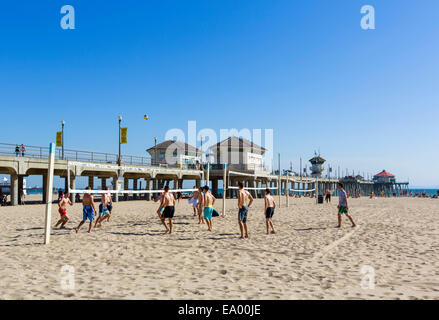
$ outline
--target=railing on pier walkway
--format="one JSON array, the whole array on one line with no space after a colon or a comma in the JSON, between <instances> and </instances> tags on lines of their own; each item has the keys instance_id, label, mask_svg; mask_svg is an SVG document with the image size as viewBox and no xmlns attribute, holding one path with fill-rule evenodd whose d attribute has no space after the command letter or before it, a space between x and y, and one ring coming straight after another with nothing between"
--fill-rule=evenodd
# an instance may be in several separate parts
<instances>
[{"instance_id":1,"label":"railing on pier walkway","mask_svg":"<svg viewBox=\"0 0 439 320\"><path fill-rule=\"evenodd\" d=\"M227 169L231 170L242 171L247 171L264 172L264 173L268 172L268 169L263 166L252 164L228 164ZM210 164L210 168L213 170L223 170L223 164L221 164L215 163L217 164Z\"/></svg>"},{"instance_id":2,"label":"railing on pier walkway","mask_svg":"<svg viewBox=\"0 0 439 320\"><path fill-rule=\"evenodd\" d=\"M55 159L60 160L85 161L116 164L118 163L118 155L106 153L64 149L64 158L62 152L62 148L56 147ZM25 149L24 154L22 156L21 143L18 147L20 151L16 153L16 145L14 144L0 143L0 155L34 158L47 159L49 155L49 148L29 145L24 145ZM137 165L160 166L154 163L149 157L122 155L121 158L123 164Z\"/></svg>"}]
</instances>

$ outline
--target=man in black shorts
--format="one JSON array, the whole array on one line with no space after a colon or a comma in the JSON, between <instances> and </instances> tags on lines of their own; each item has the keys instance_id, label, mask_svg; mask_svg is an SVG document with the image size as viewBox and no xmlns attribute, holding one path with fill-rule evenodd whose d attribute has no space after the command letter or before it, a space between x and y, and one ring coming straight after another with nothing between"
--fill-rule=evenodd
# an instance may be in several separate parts
<instances>
[{"instance_id":1,"label":"man in black shorts","mask_svg":"<svg viewBox=\"0 0 439 320\"><path fill-rule=\"evenodd\" d=\"M327 188L325 191L325 199L326 203L332 202L331 201L331 193Z\"/></svg>"},{"instance_id":2,"label":"man in black shorts","mask_svg":"<svg viewBox=\"0 0 439 320\"><path fill-rule=\"evenodd\" d=\"M265 203L265 207L266 227L267 236L269 233L270 226L274 235L275 231L272 221L272 219L276 205L274 198L271 194L270 188L269 190L268 187L265 191L265 197L264 199Z\"/></svg>"},{"instance_id":3,"label":"man in black shorts","mask_svg":"<svg viewBox=\"0 0 439 320\"><path fill-rule=\"evenodd\" d=\"M168 234L172 234L173 224L173 220L175 209L175 199L173 195L169 192L169 186L165 186L163 195L162 196L160 205L159 210L163 208L163 214L161 215L161 219L164 226L165 226L166 230L165 234L170 233ZM166 219L170 220L169 221L169 229L166 223Z\"/></svg>"}]
</instances>

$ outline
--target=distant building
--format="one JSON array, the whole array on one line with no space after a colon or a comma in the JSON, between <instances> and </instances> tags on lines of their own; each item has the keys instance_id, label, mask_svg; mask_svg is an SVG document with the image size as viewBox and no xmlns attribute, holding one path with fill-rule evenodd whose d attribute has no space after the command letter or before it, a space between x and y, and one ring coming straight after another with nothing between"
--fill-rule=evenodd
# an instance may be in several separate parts
<instances>
[{"instance_id":1,"label":"distant building","mask_svg":"<svg viewBox=\"0 0 439 320\"><path fill-rule=\"evenodd\" d=\"M266 151L266 149L244 138L232 136L216 144L209 148L211 157L213 157L213 164L227 164L229 168L232 168L244 170L253 170L260 171L264 170L264 165L263 156Z\"/></svg>"},{"instance_id":2,"label":"distant building","mask_svg":"<svg viewBox=\"0 0 439 320\"><path fill-rule=\"evenodd\" d=\"M375 175L374 174L373 180L374 182L379 183L395 183L395 176L385 170L383 170L383 171Z\"/></svg>"},{"instance_id":3,"label":"distant building","mask_svg":"<svg viewBox=\"0 0 439 320\"><path fill-rule=\"evenodd\" d=\"M193 146L186 143L179 141L171 140L167 140L159 144L146 150L151 156L151 162L154 164L163 164L174 165L189 161L193 163L197 162L201 164L201 159L202 151Z\"/></svg>"},{"instance_id":4,"label":"distant building","mask_svg":"<svg viewBox=\"0 0 439 320\"><path fill-rule=\"evenodd\" d=\"M315 154L315 157L314 157L308 161L312 164L311 168L311 173L312 177L321 177L324 169L323 166L324 162L326 162L326 160L321 157L320 156L320 155Z\"/></svg>"}]
</instances>

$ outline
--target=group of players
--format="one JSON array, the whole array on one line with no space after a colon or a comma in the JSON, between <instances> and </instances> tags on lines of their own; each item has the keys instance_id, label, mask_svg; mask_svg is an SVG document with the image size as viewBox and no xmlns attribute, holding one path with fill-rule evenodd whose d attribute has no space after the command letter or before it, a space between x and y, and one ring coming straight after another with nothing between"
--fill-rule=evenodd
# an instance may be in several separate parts
<instances>
[{"instance_id":1,"label":"group of players","mask_svg":"<svg viewBox=\"0 0 439 320\"><path fill-rule=\"evenodd\" d=\"M92 193L84 193L83 200L83 218L79 224L75 229L76 233L87 220L90 220L88 232L90 233L93 228L100 227L102 222L110 220L113 205L110 193L103 193L101 197L101 203L99 207L99 211L98 218L94 221L97 212L95 206ZM212 218L219 215L213 207L215 203L216 199L207 185L199 188L191 194L189 201L193 208L194 212L194 216L198 216L198 224L206 223L209 231L213 230ZM164 234L172 234L173 228L173 220L175 212L175 204L176 200L169 186L165 186L162 194L153 200L156 202L161 201L157 213L166 230ZM250 193L244 189L242 182L238 183L238 222L242 239L249 238L247 222L248 211L254 200ZM270 190L266 188L265 193L265 213L267 234L275 232L272 220L276 204ZM69 221L66 211L68 205L72 205L70 198L70 194L66 193L59 198L58 202L60 218L55 227L65 228L65 224ZM92 190L88 186L85 190ZM168 220L168 225L165 221Z\"/></svg>"},{"instance_id":2,"label":"group of players","mask_svg":"<svg viewBox=\"0 0 439 320\"><path fill-rule=\"evenodd\" d=\"M86 220L90 220L88 232L90 233L93 228L100 227L102 222L110 220L113 205L110 193L102 193L98 217L95 222L96 210L93 197L90 193L85 193L83 199L83 219L75 229L77 233ZM198 224L206 223L209 231L213 230L212 218L219 215L213 208L216 199L207 185L193 192L189 200L192 205L194 212L194 216L198 216ZM159 218L166 229L165 234L172 234L173 228L173 220L175 212L175 198L169 186L165 186L162 194L153 200L156 202L161 201L157 213ZM243 182L238 182L238 222L242 239L249 238L247 222L248 211L254 200L251 194L243 188ZM276 207L276 203L271 193L270 189L265 189L264 205L264 212L266 220L266 233L276 233L272 220L273 215ZM355 224L352 218L348 213L347 196L342 184L338 183L339 194L338 217L338 227L341 227L341 215L344 214L351 222L354 228ZM72 205L69 196L69 192L60 197L58 202L60 218L55 227L65 228L65 224L69 221L66 211L67 205ZM168 224L165 222L168 218ZM88 186L86 189L91 190Z\"/></svg>"},{"instance_id":3,"label":"group of players","mask_svg":"<svg viewBox=\"0 0 439 320\"><path fill-rule=\"evenodd\" d=\"M83 218L79 224L75 229L76 232L78 232L82 225L88 220L90 221L89 226L88 232L90 233L93 227L101 227L102 222L107 221L109 222L112 213L112 209L113 205L112 200L110 193L103 193L101 196L101 202L99 206L98 218L94 221L95 216L97 211L95 207L93 196L89 193L85 193L83 197ZM58 227L60 224L60 229L65 228L65 224L69 221L67 214L67 207L68 205L72 206L72 203L70 199L70 194L67 192L58 198L58 203L60 218L54 227ZM87 186L86 190L91 190L91 188ZM106 188L109 190L109 187Z\"/></svg>"},{"instance_id":4,"label":"group of players","mask_svg":"<svg viewBox=\"0 0 439 320\"><path fill-rule=\"evenodd\" d=\"M210 190L208 186L204 186L193 192L189 201L193 208L194 216L198 216L198 224L206 224L209 232L213 230L212 218L219 215L213 207L215 203L216 199ZM158 197L153 200L157 202L160 201L160 204L157 213L166 230L164 234L172 234L173 226L173 219L175 211L175 199L168 185L166 186L163 193ZM238 187L238 221L242 240L249 237L247 223L248 211L254 200L250 193L244 189L243 184L239 182ZM276 203L269 189L265 189L265 216L266 220L267 234L271 232L275 234L275 231L272 220ZM168 218L168 224L165 222Z\"/></svg>"}]
</instances>

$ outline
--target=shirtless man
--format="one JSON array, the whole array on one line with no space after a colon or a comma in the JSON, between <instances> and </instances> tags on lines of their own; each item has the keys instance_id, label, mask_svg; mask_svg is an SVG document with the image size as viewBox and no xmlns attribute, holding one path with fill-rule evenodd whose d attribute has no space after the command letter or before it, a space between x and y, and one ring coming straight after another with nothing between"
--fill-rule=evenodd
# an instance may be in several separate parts
<instances>
[{"instance_id":1,"label":"shirtless man","mask_svg":"<svg viewBox=\"0 0 439 320\"><path fill-rule=\"evenodd\" d=\"M190 199L190 204L192 204L194 213L194 216L198 215L197 214L198 203L199 191L197 190L193 192ZM192 187L195 189L196 189L196 186Z\"/></svg>"},{"instance_id":2,"label":"shirtless man","mask_svg":"<svg viewBox=\"0 0 439 320\"><path fill-rule=\"evenodd\" d=\"M212 220L213 206L215 202L216 198L214 197L210 191L208 186L204 186L203 189L204 192L203 197L204 214L204 218L206 221L208 227L208 231L212 231Z\"/></svg>"},{"instance_id":3,"label":"shirtless man","mask_svg":"<svg viewBox=\"0 0 439 320\"><path fill-rule=\"evenodd\" d=\"M158 196L158 197L153 199L154 202L156 202L160 201L160 204L156 212L161 220L162 224L164 225L166 229L168 229L166 223L164 219L162 219L162 215L164 210L164 207L161 206L161 201L163 197L164 193L163 193Z\"/></svg>"},{"instance_id":4,"label":"shirtless man","mask_svg":"<svg viewBox=\"0 0 439 320\"><path fill-rule=\"evenodd\" d=\"M109 215L106 217L104 215L104 221L106 218L109 223L110 222L110 218L112 214L113 205L112 198L111 194L108 191L107 195L108 197L108 201L107 208L109 212ZM107 186L106 190L110 190L110 188L111 187Z\"/></svg>"},{"instance_id":5,"label":"shirtless man","mask_svg":"<svg viewBox=\"0 0 439 320\"><path fill-rule=\"evenodd\" d=\"M93 196L89 193L85 193L83 197L83 203L82 201L83 207L83 219L75 230L77 234L81 226L86 222L87 218L90 222L89 226L88 233L90 233L93 226L94 215L95 216L96 215L96 211L94 203ZM87 186L86 190L91 190L91 187Z\"/></svg>"},{"instance_id":6,"label":"shirtless man","mask_svg":"<svg viewBox=\"0 0 439 320\"><path fill-rule=\"evenodd\" d=\"M95 228L97 227L101 227L101 223L108 219L108 222L111 214L108 208L111 204L111 197L109 193L102 194L100 207L99 214L95 224ZM107 191L108 189L110 187L107 187Z\"/></svg>"},{"instance_id":7,"label":"shirtless man","mask_svg":"<svg viewBox=\"0 0 439 320\"><path fill-rule=\"evenodd\" d=\"M205 223L203 217L203 200L204 202L203 190L200 186L198 189L198 201L197 208L199 219L199 224L203 223L203 224Z\"/></svg>"},{"instance_id":8,"label":"shirtless man","mask_svg":"<svg viewBox=\"0 0 439 320\"><path fill-rule=\"evenodd\" d=\"M170 233L168 234L172 234L173 222L172 220L174 216L175 208L175 199L173 195L169 192L169 186L165 186L163 195L162 196L160 205L159 210L163 208L164 208L163 212L161 215L161 219L166 229L166 230L165 234ZM169 229L166 223L165 218L169 220Z\"/></svg>"},{"instance_id":9,"label":"shirtless man","mask_svg":"<svg viewBox=\"0 0 439 320\"><path fill-rule=\"evenodd\" d=\"M59 224L61 224L60 230L65 228L65 224L67 223L69 219L66 213L67 204L68 205L72 206L73 205L69 198L70 194L68 193L66 193L59 199L58 204L59 208L60 218L57 223L56 222L55 228L58 227Z\"/></svg>"},{"instance_id":10,"label":"shirtless man","mask_svg":"<svg viewBox=\"0 0 439 320\"><path fill-rule=\"evenodd\" d=\"M155 202L156 202L160 201L160 203L163 196L163 193L162 193L157 197L152 200ZM160 219L163 211L163 207L162 209L160 205L157 210L157 213L159 217Z\"/></svg>"},{"instance_id":11,"label":"shirtless man","mask_svg":"<svg viewBox=\"0 0 439 320\"><path fill-rule=\"evenodd\" d=\"M241 235L241 239L248 238L248 232L247 221L248 209L251 205L252 204L254 199L253 198L249 192L243 188L243 183L239 181L238 186L239 190L238 191L238 206L239 210L238 215L238 221L240 229ZM247 204L248 201L248 206Z\"/></svg>"},{"instance_id":12,"label":"shirtless man","mask_svg":"<svg viewBox=\"0 0 439 320\"><path fill-rule=\"evenodd\" d=\"M266 227L266 232L268 236L269 232L270 226L274 235L275 231L272 221L272 219L276 205L274 198L271 194L271 190L267 188L265 191L265 197L264 199L265 203L265 207Z\"/></svg>"}]
</instances>

